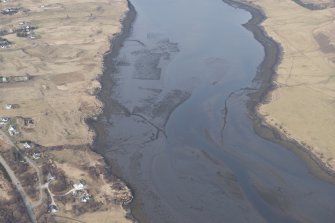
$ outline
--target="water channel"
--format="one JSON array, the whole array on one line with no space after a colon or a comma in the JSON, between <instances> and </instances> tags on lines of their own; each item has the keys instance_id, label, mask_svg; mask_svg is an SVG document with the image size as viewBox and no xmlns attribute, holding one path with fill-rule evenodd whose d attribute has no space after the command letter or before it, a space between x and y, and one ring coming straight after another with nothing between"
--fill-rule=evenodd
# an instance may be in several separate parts
<instances>
[{"instance_id":1,"label":"water channel","mask_svg":"<svg viewBox=\"0 0 335 223\"><path fill-rule=\"evenodd\" d=\"M158 223L163 222L179 223L264 222L335 222L335 186L319 179L311 174L303 161L286 148L263 139L255 133L246 104L249 95L257 85L253 81L259 65L264 57L264 48L243 25L252 17L247 11L231 7L220 0L130 0L137 13L132 30L124 42L117 56L107 59L105 65L114 67L106 71L113 81L112 89L107 89L108 95L104 100L108 108L98 121L99 129L95 149L111 161L113 171L129 183L135 194L135 200L132 205L134 216L142 222Z\"/></svg>"}]
</instances>

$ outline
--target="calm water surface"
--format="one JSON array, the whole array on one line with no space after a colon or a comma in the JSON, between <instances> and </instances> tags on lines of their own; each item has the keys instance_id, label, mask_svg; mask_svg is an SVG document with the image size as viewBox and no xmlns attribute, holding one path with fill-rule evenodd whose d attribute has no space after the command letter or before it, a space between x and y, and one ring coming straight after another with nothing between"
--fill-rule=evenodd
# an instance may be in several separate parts
<instances>
[{"instance_id":1,"label":"calm water surface","mask_svg":"<svg viewBox=\"0 0 335 223\"><path fill-rule=\"evenodd\" d=\"M218 0L131 0L137 12L137 16L132 32L114 62L117 71L111 73L115 86L111 89L109 102L112 106L112 113L98 121L107 135L97 138L98 150L112 161L114 171L125 179L135 191L134 213L139 219L153 223L168 222L174 223L235 222L335 222L335 187L312 176L302 161L286 149L263 139L255 134L245 105L251 90L246 88L254 87L252 81L264 55L263 48L242 25L250 19L251 15L245 11L233 8Z\"/></svg>"}]
</instances>

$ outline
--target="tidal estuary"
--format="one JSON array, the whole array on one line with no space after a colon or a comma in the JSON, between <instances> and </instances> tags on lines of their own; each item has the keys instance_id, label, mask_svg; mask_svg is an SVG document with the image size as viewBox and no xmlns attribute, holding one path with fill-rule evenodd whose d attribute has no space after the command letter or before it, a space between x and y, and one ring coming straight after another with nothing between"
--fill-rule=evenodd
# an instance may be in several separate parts
<instances>
[{"instance_id":1,"label":"tidal estuary","mask_svg":"<svg viewBox=\"0 0 335 223\"><path fill-rule=\"evenodd\" d=\"M135 198L131 208L135 218L141 222L162 223L176 223L269 222L273 223L306 222L315 222L330 223L335 221L335 186L323 181L311 174L305 163L289 150L260 137L255 133L246 103L249 99L248 95L256 90L258 85L254 80L259 66L264 59L264 48L243 25L252 17L250 13L244 10L232 7L220 0L131 0L137 13L136 18L129 33L117 55L109 54L105 60L106 71L103 79L103 100L105 104L105 111L94 124L97 134L95 149L110 161L114 173L126 181L133 190Z\"/></svg>"}]
</instances>

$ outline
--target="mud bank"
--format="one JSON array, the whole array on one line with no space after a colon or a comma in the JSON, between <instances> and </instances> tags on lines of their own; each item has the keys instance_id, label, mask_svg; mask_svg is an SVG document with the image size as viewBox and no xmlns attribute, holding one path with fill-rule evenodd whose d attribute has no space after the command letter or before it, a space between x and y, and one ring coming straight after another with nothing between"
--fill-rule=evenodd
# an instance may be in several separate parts
<instances>
[{"instance_id":1,"label":"mud bank","mask_svg":"<svg viewBox=\"0 0 335 223\"><path fill-rule=\"evenodd\" d=\"M110 41L111 46L109 51L105 53L104 57L103 66L103 74L100 76L99 81L101 85L101 90L97 93L97 98L102 102L103 106L102 112L95 118L91 118L86 121L89 126L95 133L95 137L91 147L92 150L97 153L103 157L108 166L107 170L108 168L113 166L103 153L100 153L99 146L104 146L97 142L97 136L101 139L105 139L105 132L103 128L99 125L99 121L104 117L109 117L113 108L113 103L109 103L110 91L115 84L112 80L111 73L115 72L116 67L113 65L115 64L114 59L118 56L120 48L122 47L125 40L129 35L131 31L133 23L136 17L136 12L134 6L127 0L129 10L124 16L121 22L122 26L121 32L112 37ZM130 208L130 203L123 206L127 212L127 218L134 222L138 222L137 221L132 214ZM117 170L113 168L110 173L113 176L115 176L125 182L122 177ZM132 191L131 187L127 185L130 189ZM134 197L134 193L132 192L132 193Z\"/></svg>"}]
</instances>

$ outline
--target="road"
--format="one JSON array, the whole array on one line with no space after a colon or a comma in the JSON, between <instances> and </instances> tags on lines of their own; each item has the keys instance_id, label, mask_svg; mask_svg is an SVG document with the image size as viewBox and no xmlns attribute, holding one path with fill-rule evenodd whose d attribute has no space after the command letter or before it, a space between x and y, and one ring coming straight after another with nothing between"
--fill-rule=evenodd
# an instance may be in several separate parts
<instances>
[{"instance_id":1,"label":"road","mask_svg":"<svg viewBox=\"0 0 335 223\"><path fill-rule=\"evenodd\" d=\"M44 196L41 180L42 179L40 169L38 169L38 168L33 161L31 161L28 157L24 156L25 161L34 169L38 176L39 185L38 187L40 191L40 193L39 200L33 203L32 206L34 208L42 204L43 200L44 200Z\"/></svg>"},{"instance_id":2,"label":"road","mask_svg":"<svg viewBox=\"0 0 335 223\"><path fill-rule=\"evenodd\" d=\"M21 184L19 180L16 176L14 172L8 164L1 154L0 155L0 164L2 165L9 176L14 186L15 186L21 197L27 210L27 212L29 216L32 223L37 223L37 221L35 215L32 208L36 207L36 203L33 205L31 205L27 198L29 198L28 197ZM17 149L19 149L17 147L5 133L1 130L0 129L0 134L5 142ZM36 165L30 160L26 157L24 155L24 158L35 170L38 174L39 182L40 180L40 173ZM40 200L36 202L38 203L38 202L42 203L43 197L43 192L41 186L40 187Z\"/></svg>"},{"instance_id":3,"label":"road","mask_svg":"<svg viewBox=\"0 0 335 223\"><path fill-rule=\"evenodd\" d=\"M55 196L50 190L49 185L50 181L41 186L41 189L46 189L50 196L51 200L50 205L53 205L57 207L56 202L55 204L54 196Z\"/></svg>"},{"instance_id":4,"label":"road","mask_svg":"<svg viewBox=\"0 0 335 223\"><path fill-rule=\"evenodd\" d=\"M37 223L35 215L33 211L33 207L32 206L27 199L27 195L20 183L18 179L16 178L15 174L2 156L1 154L0 156L0 162L2 166L3 166L10 178L14 186L15 186L21 197L27 210L27 211L32 223Z\"/></svg>"}]
</instances>

